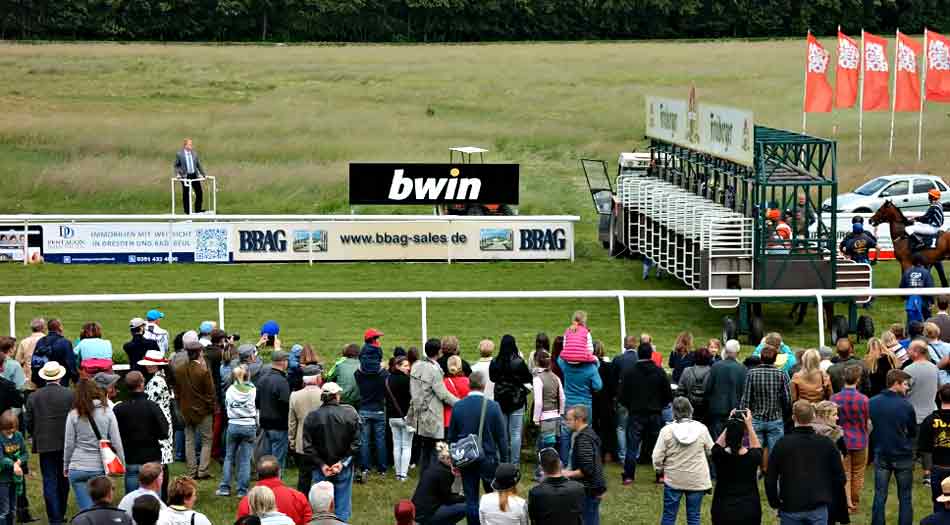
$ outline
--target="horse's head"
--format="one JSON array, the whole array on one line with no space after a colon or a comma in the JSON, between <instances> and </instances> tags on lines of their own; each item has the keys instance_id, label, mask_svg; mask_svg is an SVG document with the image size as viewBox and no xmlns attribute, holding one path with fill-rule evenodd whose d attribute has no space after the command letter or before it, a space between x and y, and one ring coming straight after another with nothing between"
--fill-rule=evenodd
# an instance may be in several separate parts
<instances>
[{"instance_id":1,"label":"horse's head","mask_svg":"<svg viewBox=\"0 0 950 525\"><path fill-rule=\"evenodd\" d=\"M891 200L886 200L877 211L872 216L868 221L871 225L875 227L883 223L898 223L907 225L908 221L898 207L896 207Z\"/></svg>"}]
</instances>

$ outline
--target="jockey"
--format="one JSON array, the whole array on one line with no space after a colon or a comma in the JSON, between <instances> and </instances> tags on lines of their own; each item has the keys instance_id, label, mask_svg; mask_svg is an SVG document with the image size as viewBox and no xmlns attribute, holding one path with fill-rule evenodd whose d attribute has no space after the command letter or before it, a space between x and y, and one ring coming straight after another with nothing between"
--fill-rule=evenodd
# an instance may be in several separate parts
<instances>
[{"instance_id":1,"label":"jockey","mask_svg":"<svg viewBox=\"0 0 950 525\"><path fill-rule=\"evenodd\" d=\"M771 231L770 240L767 244L770 252L775 253L787 253L790 246L790 240L792 236L792 228L785 222L780 210L776 209L769 209L766 214L766 218L770 223Z\"/></svg>"},{"instance_id":2,"label":"jockey","mask_svg":"<svg viewBox=\"0 0 950 525\"><path fill-rule=\"evenodd\" d=\"M872 235L864 231L862 223L857 222L852 225L852 233L848 236L840 243L839 248L847 257L855 262L862 263L869 263L869 255L870 249L876 247L876 241Z\"/></svg>"},{"instance_id":3,"label":"jockey","mask_svg":"<svg viewBox=\"0 0 950 525\"><path fill-rule=\"evenodd\" d=\"M941 192L934 188L929 191L928 194L930 205L925 214L919 217L910 225L906 228L907 235L917 235L919 241L921 236L933 236L938 234L944 223L944 215L941 202L940 203Z\"/></svg>"}]
</instances>

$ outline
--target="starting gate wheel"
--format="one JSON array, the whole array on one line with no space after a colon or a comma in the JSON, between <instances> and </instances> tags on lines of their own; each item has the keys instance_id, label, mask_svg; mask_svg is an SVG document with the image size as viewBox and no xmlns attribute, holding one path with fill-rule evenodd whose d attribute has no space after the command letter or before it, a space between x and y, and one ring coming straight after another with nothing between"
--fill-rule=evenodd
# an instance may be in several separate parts
<instances>
[{"instance_id":1,"label":"starting gate wheel","mask_svg":"<svg viewBox=\"0 0 950 525\"><path fill-rule=\"evenodd\" d=\"M724 316L722 322L722 327L721 340L723 344L727 341L731 339L736 339L737 335L737 326L735 320L730 316Z\"/></svg>"},{"instance_id":2,"label":"starting gate wheel","mask_svg":"<svg viewBox=\"0 0 950 525\"><path fill-rule=\"evenodd\" d=\"M749 323L748 343L752 345L759 345L764 334L764 324L762 316L760 312L755 312L750 316Z\"/></svg>"},{"instance_id":3,"label":"starting gate wheel","mask_svg":"<svg viewBox=\"0 0 950 525\"><path fill-rule=\"evenodd\" d=\"M842 315L836 315L832 318L831 327L832 344L836 343L841 338L847 338L849 331L849 324L847 318Z\"/></svg>"},{"instance_id":4,"label":"starting gate wheel","mask_svg":"<svg viewBox=\"0 0 950 525\"><path fill-rule=\"evenodd\" d=\"M863 315L857 319L856 333L859 339L863 339L868 340L875 336L873 319L869 316Z\"/></svg>"}]
</instances>

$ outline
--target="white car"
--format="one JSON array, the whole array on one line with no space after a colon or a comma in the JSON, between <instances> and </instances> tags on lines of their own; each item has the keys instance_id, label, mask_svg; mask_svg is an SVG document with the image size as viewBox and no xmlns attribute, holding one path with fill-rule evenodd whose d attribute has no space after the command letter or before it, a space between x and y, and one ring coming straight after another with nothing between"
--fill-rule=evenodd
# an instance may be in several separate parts
<instances>
[{"instance_id":1,"label":"white car","mask_svg":"<svg viewBox=\"0 0 950 525\"><path fill-rule=\"evenodd\" d=\"M928 191L935 188L942 192L941 201L945 210L950 210L950 193L946 184L939 176L923 174L893 174L872 179L866 182L852 192L839 194L837 198L837 211L847 213L874 213L887 200L891 200L896 206L904 211L912 211L923 212L929 207ZM831 198L822 202L822 211L831 212Z\"/></svg>"}]
</instances>

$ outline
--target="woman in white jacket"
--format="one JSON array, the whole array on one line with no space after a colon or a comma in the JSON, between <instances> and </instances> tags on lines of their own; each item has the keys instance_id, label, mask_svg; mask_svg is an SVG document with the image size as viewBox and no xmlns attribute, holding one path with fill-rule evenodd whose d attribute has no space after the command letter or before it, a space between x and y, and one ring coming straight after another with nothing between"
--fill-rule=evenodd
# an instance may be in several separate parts
<instances>
[{"instance_id":1,"label":"woman in white jacket","mask_svg":"<svg viewBox=\"0 0 950 525\"><path fill-rule=\"evenodd\" d=\"M707 456L711 454L713 442L705 425L692 419L693 408L688 399L684 397L676 397L672 403L674 422L662 428L653 451L652 458L655 470L663 474L664 484L664 502L661 525L675 525L681 499L686 498L687 525L699 525L702 499L706 491L712 488Z\"/></svg>"},{"instance_id":2,"label":"woman in white jacket","mask_svg":"<svg viewBox=\"0 0 950 525\"><path fill-rule=\"evenodd\" d=\"M224 461L221 482L216 492L217 496L230 496L232 470L237 469L236 481L238 498L247 495L250 476L250 466L257 426L256 387L247 380L248 371L246 365L238 365L232 371L233 381L226 391L225 400L228 422L226 437L226 456Z\"/></svg>"}]
</instances>

